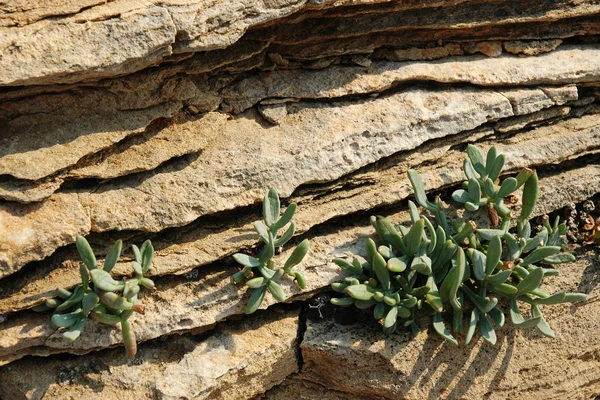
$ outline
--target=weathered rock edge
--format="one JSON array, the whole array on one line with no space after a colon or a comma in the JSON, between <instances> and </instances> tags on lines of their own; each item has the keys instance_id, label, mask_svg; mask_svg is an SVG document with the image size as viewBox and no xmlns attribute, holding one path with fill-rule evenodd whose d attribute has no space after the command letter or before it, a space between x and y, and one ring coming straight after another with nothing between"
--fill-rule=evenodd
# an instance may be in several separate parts
<instances>
[{"instance_id":1,"label":"weathered rock edge","mask_svg":"<svg viewBox=\"0 0 600 400\"><path fill-rule=\"evenodd\" d=\"M382 165L376 164L331 183L324 184L305 193L298 192L289 200L298 202L300 206L295 217L299 233L306 232L312 227L341 216L399 202L413 193L406 176L407 168L418 168L423 176L428 189L437 189L457 183L465 179L461 168L464 155L461 148L465 142L475 141L485 152L493 144L505 155L507 171L514 172L523 167L534 167L561 163L600 150L600 116L595 114L579 118L575 118L505 137L494 136L495 130L488 128L427 143L414 151L393 156ZM256 244L252 223L260 215L250 215L245 219L236 214L234 226L222 228L227 222L217 223L218 229L211 229L205 222L192 229L187 229L174 236L170 234L165 237L158 236L153 242L157 250L151 275L184 274L197 267L214 261ZM79 280L78 268L79 256L71 250L63 256L57 255L28 273L20 274L12 279L0 282L0 314L30 307L46 300L57 287L75 285ZM131 269L130 260L117 264L115 275L128 275Z\"/></svg>"},{"instance_id":2,"label":"weathered rock edge","mask_svg":"<svg viewBox=\"0 0 600 400\"><path fill-rule=\"evenodd\" d=\"M193 330L197 332L208 329L215 323L231 316L244 313L248 294L245 289L231 284L230 277L237 268L222 265L199 269L197 278L191 278L170 276L157 280L157 290L142 297L147 310L144 315L135 314L131 319L139 342L170 334ZM80 338L72 343L68 343L50 326L48 313L40 314L27 311L11 315L0 326L4 332L0 337L0 366L27 355L45 355L63 352L82 354L121 343L120 332L91 320ZM364 238L373 234L372 229L368 226L330 227L332 234L327 231L311 236L312 250L298 269L306 276L307 286L306 291L299 291L297 287L289 282L283 287L288 302L305 299L344 275L331 261L335 258L363 252ZM600 176L600 166L590 165L541 178L542 191L534 215L538 215L558 209L572 202L580 202L600 192L600 180L589 181L588 176ZM408 221L406 210L393 213L381 212L395 221ZM276 265L289 257L290 249L276 257ZM266 308L275 302L268 296L261 307Z\"/></svg>"}]
</instances>

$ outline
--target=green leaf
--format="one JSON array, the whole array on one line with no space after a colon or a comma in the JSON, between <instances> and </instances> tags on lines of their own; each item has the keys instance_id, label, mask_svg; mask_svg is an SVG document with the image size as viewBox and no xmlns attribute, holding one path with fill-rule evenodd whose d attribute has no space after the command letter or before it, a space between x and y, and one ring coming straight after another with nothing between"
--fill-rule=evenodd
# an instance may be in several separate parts
<instances>
[{"instance_id":1,"label":"green leaf","mask_svg":"<svg viewBox=\"0 0 600 400\"><path fill-rule=\"evenodd\" d=\"M488 314L493 320L496 327L500 328L504 325L505 321L505 317L503 312L497 307L493 307L488 313Z\"/></svg>"},{"instance_id":2,"label":"green leaf","mask_svg":"<svg viewBox=\"0 0 600 400\"><path fill-rule=\"evenodd\" d=\"M295 280L296 285L301 289L305 289L306 287L306 280L303 274L299 272L295 272L294 274Z\"/></svg>"},{"instance_id":3,"label":"green leaf","mask_svg":"<svg viewBox=\"0 0 600 400\"><path fill-rule=\"evenodd\" d=\"M502 242L500 236L495 236L490 240L487 251L486 258L486 264L485 271L486 277L493 273L496 267L501 260L502 250Z\"/></svg>"},{"instance_id":4,"label":"green leaf","mask_svg":"<svg viewBox=\"0 0 600 400\"><path fill-rule=\"evenodd\" d=\"M109 325L115 325L121 322L121 320L118 316L110 314L109 314L95 310L90 313L90 316L94 319L102 323Z\"/></svg>"},{"instance_id":5,"label":"green leaf","mask_svg":"<svg viewBox=\"0 0 600 400\"><path fill-rule=\"evenodd\" d=\"M260 306L264 299L267 289L267 285L260 288L253 290L248 302L246 309L246 314L250 314L256 311Z\"/></svg>"},{"instance_id":6,"label":"green leaf","mask_svg":"<svg viewBox=\"0 0 600 400\"><path fill-rule=\"evenodd\" d=\"M297 208L297 204L295 203L291 203L283 214L282 216L274 225L275 230L278 230L282 228L291 221L292 218L295 213Z\"/></svg>"},{"instance_id":7,"label":"green leaf","mask_svg":"<svg viewBox=\"0 0 600 400\"><path fill-rule=\"evenodd\" d=\"M114 280L109 273L103 270L98 269L94 269L90 271L90 277L96 288L106 291L119 291L124 289L124 283Z\"/></svg>"},{"instance_id":8,"label":"green leaf","mask_svg":"<svg viewBox=\"0 0 600 400\"><path fill-rule=\"evenodd\" d=\"M280 285L274 281L270 281L268 285L268 289L271 294L277 301L282 302L286 299L285 293Z\"/></svg>"},{"instance_id":9,"label":"green leaf","mask_svg":"<svg viewBox=\"0 0 600 400\"><path fill-rule=\"evenodd\" d=\"M82 286L84 291L86 291L89 287L89 279L90 279L88 270L85 264L80 264L79 267L80 271L80 275L82 279Z\"/></svg>"},{"instance_id":10,"label":"green leaf","mask_svg":"<svg viewBox=\"0 0 600 400\"><path fill-rule=\"evenodd\" d=\"M430 276L427 281L427 285L430 287L430 291L426 294L425 298L427 303L436 311L441 313L443 310L443 305L438 289L437 285L435 283L433 276Z\"/></svg>"},{"instance_id":11,"label":"green leaf","mask_svg":"<svg viewBox=\"0 0 600 400\"><path fill-rule=\"evenodd\" d=\"M139 249L134 243L131 247L134 253L135 259L141 266L142 260L142 254Z\"/></svg>"},{"instance_id":12,"label":"green leaf","mask_svg":"<svg viewBox=\"0 0 600 400\"><path fill-rule=\"evenodd\" d=\"M262 221L257 221L253 223L255 230L261 239L264 243L268 243L269 239L269 233L266 226L265 225Z\"/></svg>"},{"instance_id":13,"label":"green leaf","mask_svg":"<svg viewBox=\"0 0 600 400\"><path fill-rule=\"evenodd\" d=\"M516 179L512 177L511 177L504 179L497 194L498 198L503 198L516 191L517 187L518 187L518 183Z\"/></svg>"},{"instance_id":14,"label":"green leaf","mask_svg":"<svg viewBox=\"0 0 600 400\"><path fill-rule=\"evenodd\" d=\"M474 203L478 203L480 198L481 198L481 188L477 180L472 178L468 180L468 192L469 196L473 199L472 202Z\"/></svg>"},{"instance_id":15,"label":"green leaf","mask_svg":"<svg viewBox=\"0 0 600 400\"><path fill-rule=\"evenodd\" d=\"M87 316L96 306L99 302L99 297L96 293L92 292L87 292L84 296L82 300L82 304L83 314Z\"/></svg>"},{"instance_id":16,"label":"green leaf","mask_svg":"<svg viewBox=\"0 0 600 400\"><path fill-rule=\"evenodd\" d=\"M265 197L263 201L263 217L265 222L267 226L274 230L274 225L279 218L280 212L280 200L277 192L274 188L270 188Z\"/></svg>"},{"instance_id":17,"label":"green leaf","mask_svg":"<svg viewBox=\"0 0 600 400\"><path fill-rule=\"evenodd\" d=\"M133 269L135 274L138 275L138 276L143 274L143 271L141 265L136 261L135 260L132 264Z\"/></svg>"},{"instance_id":18,"label":"green leaf","mask_svg":"<svg viewBox=\"0 0 600 400\"><path fill-rule=\"evenodd\" d=\"M427 256L414 257L411 263L411 269L424 275L431 275L432 272L431 261Z\"/></svg>"},{"instance_id":19,"label":"green leaf","mask_svg":"<svg viewBox=\"0 0 600 400\"><path fill-rule=\"evenodd\" d=\"M398 307L392 307L385 317L383 327L384 325L384 328L390 329L395 325L397 321L398 311Z\"/></svg>"},{"instance_id":20,"label":"green leaf","mask_svg":"<svg viewBox=\"0 0 600 400\"><path fill-rule=\"evenodd\" d=\"M576 302L583 301L587 300L587 295L583 293L566 293L565 298L564 297L563 302Z\"/></svg>"},{"instance_id":21,"label":"green leaf","mask_svg":"<svg viewBox=\"0 0 600 400\"><path fill-rule=\"evenodd\" d=\"M491 199L492 199L496 198L497 192L496 193L496 188L492 180L488 177L485 182L483 188L485 195Z\"/></svg>"},{"instance_id":22,"label":"green leaf","mask_svg":"<svg viewBox=\"0 0 600 400\"><path fill-rule=\"evenodd\" d=\"M468 345L471 341L474 335L476 329L480 314L479 310L476 308L474 308L471 314L469 325L466 336L465 337L465 344Z\"/></svg>"},{"instance_id":23,"label":"green leaf","mask_svg":"<svg viewBox=\"0 0 600 400\"><path fill-rule=\"evenodd\" d=\"M461 305L457 297L458 290L462 283L466 268L466 258L464 252L462 248L458 247L456 262L454 267L451 270L448 275L452 278L448 285L448 299L450 303L454 310L461 310ZM454 275L450 276L450 272L456 268ZM442 288L448 279L448 278L447 276L442 284Z\"/></svg>"},{"instance_id":24,"label":"green leaf","mask_svg":"<svg viewBox=\"0 0 600 400\"><path fill-rule=\"evenodd\" d=\"M239 253L237 253L233 255L234 260L240 264L249 267L257 267L261 264L259 260L255 258L245 254Z\"/></svg>"},{"instance_id":25,"label":"green leaf","mask_svg":"<svg viewBox=\"0 0 600 400\"><path fill-rule=\"evenodd\" d=\"M310 247L309 240L305 239L297 246L287 260L284 265L284 270L287 271L300 263L308 252Z\"/></svg>"},{"instance_id":26,"label":"green leaf","mask_svg":"<svg viewBox=\"0 0 600 400\"><path fill-rule=\"evenodd\" d=\"M378 320L382 319L384 317L386 309L386 307L384 303L379 303L374 307L373 314L375 319Z\"/></svg>"},{"instance_id":27,"label":"green leaf","mask_svg":"<svg viewBox=\"0 0 600 400\"><path fill-rule=\"evenodd\" d=\"M523 191L522 200L522 208L519 220L523 221L528 220L535 206L539 193L538 178L537 174L534 170L529 178L525 183Z\"/></svg>"},{"instance_id":28,"label":"green leaf","mask_svg":"<svg viewBox=\"0 0 600 400\"><path fill-rule=\"evenodd\" d=\"M407 250L407 255L411 256L415 254L421 242L424 229L424 221L425 220L421 219L413 225L408 233L404 238L404 242L406 246Z\"/></svg>"},{"instance_id":29,"label":"green leaf","mask_svg":"<svg viewBox=\"0 0 600 400\"><path fill-rule=\"evenodd\" d=\"M271 233L269 233L269 239L268 241L258 255L259 260L260 264L265 265L268 261L272 259L275 253L274 239Z\"/></svg>"},{"instance_id":30,"label":"green leaf","mask_svg":"<svg viewBox=\"0 0 600 400\"><path fill-rule=\"evenodd\" d=\"M485 280L486 276L485 272L486 256L478 250L474 249L468 249L467 252L473 268L473 273L476 279L480 281Z\"/></svg>"},{"instance_id":31,"label":"green leaf","mask_svg":"<svg viewBox=\"0 0 600 400\"><path fill-rule=\"evenodd\" d=\"M523 168L519 173L516 178L518 183L518 187L521 187L530 178L534 171L528 168Z\"/></svg>"},{"instance_id":32,"label":"green leaf","mask_svg":"<svg viewBox=\"0 0 600 400\"><path fill-rule=\"evenodd\" d=\"M84 293L83 288L82 286L77 286L74 291L70 298L61 304L57 306L55 312L59 313L65 311L74 306L78 304L83 298Z\"/></svg>"},{"instance_id":33,"label":"green leaf","mask_svg":"<svg viewBox=\"0 0 600 400\"><path fill-rule=\"evenodd\" d=\"M385 218L380 216L375 216L375 228L379 237L385 244L390 245L397 251L403 254L407 254L407 250L403 240L389 220Z\"/></svg>"},{"instance_id":34,"label":"green leaf","mask_svg":"<svg viewBox=\"0 0 600 400\"><path fill-rule=\"evenodd\" d=\"M464 161L463 165L464 171L467 178L468 179L478 179L480 178L480 174L476 171L471 161L468 158Z\"/></svg>"},{"instance_id":35,"label":"green leaf","mask_svg":"<svg viewBox=\"0 0 600 400\"><path fill-rule=\"evenodd\" d=\"M540 246L544 246L548 241L548 230L544 227L535 237L527 241L527 243L522 249L522 253L526 253L531 251L539 247Z\"/></svg>"},{"instance_id":36,"label":"green leaf","mask_svg":"<svg viewBox=\"0 0 600 400\"><path fill-rule=\"evenodd\" d=\"M537 305L533 304L531 308L532 316L535 317L541 317L540 321L537 326L538 330L544 335L548 337L554 338L555 334L547 322L543 317L543 315Z\"/></svg>"},{"instance_id":37,"label":"green leaf","mask_svg":"<svg viewBox=\"0 0 600 400\"><path fill-rule=\"evenodd\" d=\"M532 301L536 304L544 304L548 305L553 304L558 304L563 302L565 298L566 294L565 292L559 292L550 296L542 298L537 298Z\"/></svg>"},{"instance_id":38,"label":"green leaf","mask_svg":"<svg viewBox=\"0 0 600 400\"><path fill-rule=\"evenodd\" d=\"M486 169L488 172L488 177L492 182L496 181L499 177L504 166L505 160L505 156L501 154L501 155L497 156L493 163L491 165L486 163Z\"/></svg>"},{"instance_id":39,"label":"green leaf","mask_svg":"<svg viewBox=\"0 0 600 400\"><path fill-rule=\"evenodd\" d=\"M154 283L151 279L147 278L142 278L139 280L139 284L144 287L148 289L153 289L155 288L155 284Z\"/></svg>"},{"instance_id":40,"label":"green leaf","mask_svg":"<svg viewBox=\"0 0 600 400\"><path fill-rule=\"evenodd\" d=\"M455 345L458 345L457 339L453 337L450 331L445 325L443 321L440 313L435 313L433 316L433 326L435 331L442 337L449 342Z\"/></svg>"},{"instance_id":41,"label":"green leaf","mask_svg":"<svg viewBox=\"0 0 600 400\"><path fill-rule=\"evenodd\" d=\"M452 199L457 202L462 203L477 201L479 199L474 199L470 196L468 192L462 189L458 189L452 193Z\"/></svg>"},{"instance_id":42,"label":"green leaf","mask_svg":"<svg viewBox=\"0 0 600 400\"><path fill-rule=\"evenodd\" d=\"M469 143L466 150L468 156L475 170L481 175L485 174L484 160L481 151L475 146Z\"/></svg>"},{"instance_id":43,"label":"green leaf","mask_svg":"<svg viewBox=\"0 0 600 400\"><path fill-rule=\"evenodd\" d=\"M103 270L109 273L113 269L117 261L120 256L122 248L122 240L117 240L114 244L109 250L105 259Z\"/></svg>"},{"instance_id":44,"label":"green leaf","mask_svg":"<svg viewBox=\"0 0 600 400\"><path fill-rule=\"evenodd\" d=\"M257 277L247 281L246 284L247 286L253 289L256 289L263 286L267 284L269 282L263 277Z\"/></svg>"},{"instance_id":45,"label":"green leaf","mask_svg":"<svg viewBox=\"0 0 600 400\"><path fill-rule=\"evenodd\" d=\"M419 220L421 217L418 210L416 205L410 199L408 202L409 209L409 213L411 220L413 223Z\"/></svg>"},{"instance_id":46,"label":"green leaf","mask_svg":"<svg viewBox=\"0 0 600 400\"><path fill-rule=\"evenodd\" d=\"M484 314L479 320L479 329L483 338L488 342L493 345L495 345L497 340L496 334L492 326L488 316Z\"/></svg>"},{"instance_id":47,"label":"green leaf","mask_svg":"<svg viewBox=\"0 0 600 400\"><path fill-rule=\"evenodd\" d=\"M482 240L489 241L496 236L498 236L502 237L505 233L505 231L500 229L477 229L476 231L479 236Z\"/></svg>"},{"instance_id":48,"label":"green leaf","mask_svg":"<svg viewBox=\"0 0 600 400\"><path fill-rule=\"evenodd\" d=\"M523 317L518 307L515 298L510 303L510 310L511 320L514 326L521 328L528 328L533 327L538 325L541 319L540 316L531 318L526 320Z\"/></svg>"},{"instance_id":49,"label":"green leaf","mask_svg":"<svg viewBox=\"0 0 600 400\"><path fill-rule=\"evenodd\" d=\"M376 275L379 282L385 291L389 291L391 287L390 278L385 259L377 252L375 252L373 260L373 269Z\"/></svg>"},{"instance_id":50,"label":"green leaf","mask_svg":"<svg viewBox=\"0 0 600 400\"><path fill-rule=\"evenodd\" d=\"M333 260L334 263L344 270L350 273L357 274L362 274L362 267L358 267L344 259L338 258L337 258Z\"/></svg>"},{"instance_id":51,"label":"green leaf","mask_svg":"<svg viewBox=\"0 0 600 400\"><path fill-rule=\"evenodd\" d=\"M276 240L275 239L274 245L275 247L279 247L285 245L293 236L295 232L296 228L296 224L292 221L290 225L283 235Z\"/></svg>"},{"instance_id":52,"label":"green leaf","mask_svg":"<svg viewBox=\"0 0 600 400\"><path fill-rule=\"evenodd\" d=\"M392 250L390 246L384 245L382 245L377 248L377 252L387 260L388 260L395 257L395 255Z\"/></svg>"},{"instance_id":53,"label":"green leaf","mask_svg":"<svg viewBox=\"0 0 600 400\"><path fill-rule=\"evenodd\" d=\"M122 318L121 321L122 337L123 335L124 346L128 355L133 358L137 352L137 346L135 334L133 329L130 323L126 318Z\"/></svg>"},{"instance_id":54,"label":"green leaf","mask_svg":"<svg viewBox=\"0 0 600 400\"><path fill-rule=\"evenodd\" d=\"M544 274L542 268L537 267L530 271L528 276L525 277L517 286L517 294L522 294L527 293L539 287L543 279Z\"/></svg>"},{"instance_id":55,"label":"green leaf","mask_svg":"<svg viewBox=\"0 0 600 400\"><path fill-rule=\"evenodd\" d=\"M493 275L488 275L485 280L490 284L490 285L495 286L499 285L505 282L511 275L511 270L505 270L497 273Z\"/></svg>"},{"instance_id":56,"label":"green leaf","mask_svg":"<svg viewBox=\"0 0 600 400\"><path fill-rule=\"evenodd\" d=\"M407 265L406 264L402 259L398 258L390 258L387 262L387 268L388 270L396 273L400 273L406 270Z\"/></svg>"},{"instance_id":57,"label":"green leaf","mask_svg":"<svg viewBox=\"0 0 600 400\"><path fill-rule=\"evenodd\" d=\"M372 300L356 300L355 303L354 303L357 308L362 309L367 309L375 305L376 303L375 301L371 299Z\"/></svg>"},{"instance_id":58,"label":"green leaf","mask_svg":"<svg viewBox=\"0 0 600 400\"><path fill-rule=\"evenodd\" d=\"M511 261L516 260L521 254L521 250L517 240L511 233L507 232L501 237L503 237L507 244L508 252L509 252L509 256L508 260Z\"/></svg>"},{"instance_id":59,"label":"green leaf","mask_svg":"<svg viewBox=\"0 0 600 400\"><path fill-rule=\"evenodd\" d=\"M63 327L66 328L70 327L76 324L79 319L80 319L82 315L81 310L79 310L74 312L66 314L54 314L51 319L51 322L54 327L59 328Z\"/></svg>"},{"instance_id":60,"label":"green leaf","mask_svg":"<svg viewBox=\"0 0 600 400\"><path fill-rule=\"evenodd\" d=\"M88 242L85 238L81 236L77 236L76 241L76 246L80 256L90 271L91 270L97 268L97 264L96 259L92 250Z\"/></svg>"},{"instance_id":61,"label":"green leaf","mask_svg":"<svg viewBox=\"0 0 600 400\"><path fill-rule=\"evenodd\" d=\"M556 264L569 263L575 261L575 257L573 254L567 253L561 253L551 256L549 256L543 259L543 262L550 264Z\"/></svg>"},{"instance_id":62,"label":"green leaf","mask_svg":"<svg viewBox=\"0 0 600 400\"><path fill-rule=\"evenodd\" d=\"M372 299L374 294L378 289L362 284L359 285L353 285L346 288L346 293L352 297L357 300L368 300Z\"/></svg>"},{"instance_id":63,"label":"green leaf","mask_svg":"<svg viewBox=\"0 0 600 400\"><path fill-rule=\"evenodd\" d=\"M377 247L374 241L370 238L368 238L366 242L367 260L373 265L374 257L378 252Z\"/></svg>"},{"instance_id":64,"label":"green leaf","mask_svg":"<svg viewBox=\"0 0 600 400\"><path fill-rule=\"evenodd\" d=\"M85 326L86 320L85 318L80 318L71 328L69 331L63 333L62 335L67 341L68 342L72 342L78 338L83 330Z\"/></svg>"},{"instance_id":65,"label":"green leaf","mask_svg":"<svg viewBox=\"0 0 600 400\"><path fill-rule=\"evenodd\" d=\"M493 145L488 151L486 156L485 167L485 168L489 175L490 170L492 165L493 165L497 155L497 149Z\"/></svg>"},{"instance_id":66,"label":"green leaf","mask_svg":"<svg viewBox=\"0 0 600 400\"><path fill-rule=\"evenodd\" d=\"M109 308L113 310L129 310L133 308L133 304L125 299L125 298L115 293L111 292L102 292L104 293L99 293L100 301Z\"/></svg>"},{"instance_id":67,"label":"green leaf","mask_svg":"<svg viewBox=\"0 0 600 400\"><path fill-rule=\"evenodd\" d=\"M543 247L539 247L534 250L523 259L522 263L520 263L521 266L525 266L536 263L548 257L558 253L562 249L557 246L545 246Z\"/></svg>"},{"instance_id":68,"label":"green leaf","mask_svg":"<svg viewBox=\"0 0 600 400\"><path fill-rule=\"evenodd\" d=\"M427 199L423 183L419 174L413 169L409 169L408 174L409 180L413 188L414 194L418 204L423 207L428 209L434 206Z\"/></svg>"},{"instance_id":69,"label":"green leaf","mask_svg":"<svg viewBox=\"0 0 600 400\"><path fill-rule=\"evenodd\" d=\"M517 294L517 289L515 286L505 283L503 283L490 288L494 293L496 293L509 297L511 297Z\"/></svg>"},{"instance_id":70,"label":"green leaf","mask_svg":"<svg viewBox=\"0 0 600 400\"><path fill-rule=\"evenodd\" d=\"M341 307L349 306L353 305L355 301L356 300L350 297L343 297L341 298L333 298L330 300L331 304L338 306L343 306ZM384 304L382 303L381 303L379 304Z\"/></svg>"}]
</instances>

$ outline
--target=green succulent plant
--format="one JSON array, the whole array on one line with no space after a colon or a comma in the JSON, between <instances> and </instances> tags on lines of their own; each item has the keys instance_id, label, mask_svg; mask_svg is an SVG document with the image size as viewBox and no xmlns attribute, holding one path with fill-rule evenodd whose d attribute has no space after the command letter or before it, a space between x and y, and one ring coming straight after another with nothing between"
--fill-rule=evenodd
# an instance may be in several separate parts
<instances>
[{"instance_id":1,"label":"green succulent plant","mask_svg":"<svg viewBox=\"0 0 600 400\"><path fill-rule=\"evenodd\" d=\"M154 250L150 241L145 241L140 248L134 245L132 247L135 257L133 264L133 272L131 276L120 281L115 280L111 277L110 272L116 264L122 249L122 241L118 240L108 251L102 270L98 267L96 258L87 240L79 235L76 239L77 249L83 262L80 266L81 283L71 290L64 288L56 290L55 297L38 306L34 307L34 311L54 310L51 321L54 327L67 330L62 333L63 337L68 341L72 342L79 337L85 326L87 319L91 318L108 325L116 325L120 323L125 347L127 352L131 357L135 356L137 349L135 334L128 320L133 312L144 313L144 308L138 298L141 287L154 289L154 282L144 276L151 266Z\"/></svg>"},{"instance_id":2,"label":"green succulent plant","mask_svg":"<svg viewBox=\"0 0 600 400\"><path fill-rule=\"evenodd\" d=\"M309 240L304 240L298 245L281 268L276 268L273 258L277 249L285 245L294 235L296 226L292 219L297 207L296 203L290 204L282 215L280 208L280 201L277 190L270 188L265 196L263 203L263 221L255 221L254 227L263 245L256 257L240 253L233 254L233 259L244 267L233 275L233 282L240 283L246 279L245 283L252 291L246 309L247 314L252 313L258 309L263 301L267 291L278 301L285 301L285 296L281 284L281 279L285 276L293 278L294 282L303 290L306 286L304 275L292 269L301 262L309 250ZM279 237L279 232L289 224L288 228ZM258 270L259 276L254 277L254 270Z\"/></svg>"},{"instance_id":3,"label":"green succulent plant","mask_svg":"<svg viewBox=\"0 0 600 400\"><path fill-rule=\"evenodd\" d=\"M408 201L412 227L394 226L388 219L378 216L370 218L382 244L378 246L369 238L366 244L366 258L357 255L352 261L337 259L333 261L349 274L343 281L332 284L332 289L343 296L331 299L332 304L340 306L355 306L361 309L373 309L374 318L382 323L384 332L391 333L406 326L416 333L420 331L416 318L417 310L431 316L434 330L450 343L459 344L454 334L464 335L465 344L470 343L477 329L486 342L496 344L495 328L501 328L506 322L502 304L508 304L511 324L521 328L536 327L545 336L553 337L554 333L541 313L541 306L586 300L586 294L560 292L551 294L539 289L544 277L559 274L554 265L573 261L575 256L561 251L565 244L566 225L557 218L551 226L546 216L540 231L533 237L529 220L539 193L537 173L533 170L523 169L516 178L510 177L498 182L505 159L492 147L485 158L475 146L469 145L464 167L467 180L462 186L466 188L453 192L452 199L464 204L467 211L476 211L479 207L487 205L492 227L480 229L471 221L449 224L439 198L433 203L427 198L421 178L416 171L410 170L408 174L418 204L432 215L433 221L421 214L414 202ZM515 233L511 232L512 212L504 203L504 198L514 193L519 187L523 187L521 212L516 222ZM520 305L530 306L530 316L526 317L522 314ZM465 334L463 323L465 313L471 313ZM444 315L451 312L451 328L446 325ZM495 211L499 220L493 221Z\"/></svg>"}]
</instances>

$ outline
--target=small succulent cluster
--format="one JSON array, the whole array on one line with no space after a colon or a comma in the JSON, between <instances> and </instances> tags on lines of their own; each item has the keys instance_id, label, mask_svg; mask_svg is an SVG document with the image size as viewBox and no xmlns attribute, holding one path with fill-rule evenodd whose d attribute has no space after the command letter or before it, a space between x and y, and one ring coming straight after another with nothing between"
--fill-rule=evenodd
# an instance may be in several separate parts
<instances>
[{"instance_id":1,"label":"small succulent cluster","mask_svg":"<svg viewBox=\"0 0 600 400\"><path fill-rule=\"evenodd\" d=\"M263 221L255 221L254 227L261 241L264 245L256 257L240 253L235 253L233 259L244 267L233 275L233 282L239 283L246 279L245 283L252 291L246 310L247 315L258 309L264 299L267 291L278 301L285 301L285 295L281 286L280 282L284 275L292 277L297 285L303 290L306 286L305 278L301 273L291 269L301 262L309 250L309 240L304 240L296 247L281 269L276 267L273 258L277 251L291 239L295 232L296 226L292 219L297 207L296 203L290 204L281 216L280 201L277 191L271 188L265 196L263 203ZM289 226L279 238L277 234L289 224ZM254 268L261 274L254 278Z\"/></svg>"},{"instance_id":2,"label":"small succulent cluster","mask_svg":"<svg viewBox=\"0 0 600 400\"><path fill-rule=\"evenodd\" d=\"M134 332L128 319L134 312L143 313L144 308L137 298L142 286L149 289L154 289L154 282L144 276L151 266L154 250L150 241L145 241L141 247L132 246L135 257L132 277L117 281L111 277L110 272L116 264L122 249L122 241L118 240L108 251L102 270L98 267L96 258L89 244L85 238L78 236L76 240L76 247L83 261L80 265L80 273L82 282L72 290L63 288L55 291L56 297L48 300L43 304L34 308L35 311L55 310L51 320L53 327L67 329L62 335L66 340L71 342L77 339L83 330L88 316L104 324L113 325L121 324L123 339L127 353L132 357L137 353L137 346Z\"/></svg>"},{"instance_id":3,"label":"small succulent cluster","mask_svg":"<svg viewBox=\"0 0 600 400\"><path fill-rule=\"evenodd\" d=\"M462 188L452 194L452 199L464 204L466 210L473 212L486 205L491 227L479 229L473 221L449 223L439 198L432 202L427 198L421 178L413 169L408 173L418 204L432 216L436 225L426 216L421 214L415 204L409 200L411 227L395 226L385 218L377 216L370 219L382 243L379 247L370 238L366 242L366 258L355 256L352 262L336 258L335 263L350 274L344 281L332 284L333 290L345 296L331 299L333 305L373 309L374 318L382 323L384 332L391 333L403 327L410 328L415 334L420 331L416 316L418 310L432 317L434 330L450 343L459 344L455 334L464 335L465 343L470 343L477 329L486 342L496 344L495 327L500 329L505 324L504 304L508 305L511 323L520 328L536 327L546 336L553 337L554 333L544 318L540 307L545 305L586 300L585 294L560 292L551 294L539 289L544 277L559 274L552 265L574 261L574 255L560 252L566 243L565 234L568 227L557 218L551 226L547 216L539 233L533 235L529 220L538 196L538 178L535 170L523 169L517 176L498 181L505 159L492 147L484 160L483 154L474 145L469 144L464 169L467 179ZM523 186L521 213L516 222L516 230L511 233L512 211L505 203L516 203L514 192ZM446 311L452 311L452 327L448 328L443 318ZM521 312L519 304L529 305L531 314L527 319ZM463 315L471 312L466 334L463 325Z\"/></svg>"}]
</instances>

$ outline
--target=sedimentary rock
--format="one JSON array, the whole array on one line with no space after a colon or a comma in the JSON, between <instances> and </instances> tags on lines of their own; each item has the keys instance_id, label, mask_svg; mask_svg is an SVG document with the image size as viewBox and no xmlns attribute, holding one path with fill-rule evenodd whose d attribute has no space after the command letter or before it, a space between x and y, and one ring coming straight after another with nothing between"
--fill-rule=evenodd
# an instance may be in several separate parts
<instances>
[{"instance_id":1,"label":"sedimentary rock","mask_svg":"<svg viewBox=\"0 0 600 400\"><path fill-rule=\"evenodd\" d=\"M299 317L297 309L293 311L278 310L258 315L254 319L228 323L221 325L213 331L211 336L203 340L191 335L178 336L164 341L157 341L141 346L134 360L129 359L121 348L92 355L87 359L79 358L64 361L54 358L39 359L29 358L0 369L0 376L3 382L0 388L0 396L6 399L60 399L93 397L100 393L103 398L138 399L144 396L166 399L179 399L183 398L210 399L248 398L262 393L280 382L287 376L297 371L298 361L296 352Z\"/></svg>"},{"instance_id":2,"label":"sedimentary rock","mask_svg":"<svg viewBox=\"0 0 600 400\"><path fill-rule=\"evenodd\" d=\"M373 234L368 215L385 215L397 223L409 221L405 203L413 195L406 173L411 167L419 171L429 194L445 197L464 180L462 165L466 145L471 142L485 151L494 146L506 156L506 176L524 167L537 168L542 186L536 216L600 194L600 3L575 0L506 1L476 0L386 0L178 1L154 2L80 0L32 4L19 0L0 4L0 343L0 396L11 398L226 398L333 398L592 397L598 393L595 335L596 263L585 248L576 250L580 259L548 284L550 289L573 289L592 294L589 303L547 309L558 338L542 341L535 334L504 329L498 348L482 346L450 348L433 335L383 337L374 324L349 327L309 319L305 337L306 300L323 292L344 274L331 260L364 251L364 238ZM131 246L151 238L156 251L151 271L158 290L142 292L146 313L132 316L141 354L130 363L123 356L120 331L91 321L79 339L68 344L49 323L49 315L28 310L52 296L55 288L76 286L80 260L73 243L77 234L87 237L101 262L113 241L123 239L125 252L112 273L116 279L131 273ZM283 288L287 304L279 310L269 294L258 313L241 319L249 295L246 287L231 285L232 253L259 251L251 223L260 218L260 202L268 186L277 188L284 206L298 202L294 243L310 238L312 250L297 268L305 274L308 286L303 292L289 281ZM483 210L473 216L479 227L487 224L489 219ZM465 219L447 198L450 217ZM275 258L279 265L291 252L287 248Z\"/></svg>"}]
</instances>

